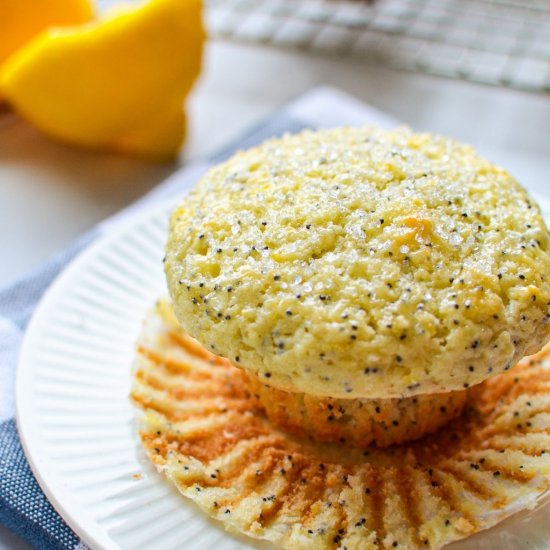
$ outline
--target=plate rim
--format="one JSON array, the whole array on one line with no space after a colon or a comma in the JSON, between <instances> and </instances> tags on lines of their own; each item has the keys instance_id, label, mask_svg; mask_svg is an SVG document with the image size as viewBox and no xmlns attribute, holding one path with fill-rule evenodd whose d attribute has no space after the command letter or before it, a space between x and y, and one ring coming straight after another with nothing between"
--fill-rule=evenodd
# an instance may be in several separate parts
<instances>
[{"instance_id":1,"label":"plate rim","mask_svg":"<svg viewBox=\"0 0 550 550\"><path fill-rule=\"evenodd\" d=\"M81 251L58 273L42 295L25 329L17 359L15 385L15 419L18 434L25 457L36 481L54 510L82 541L92 549L119 549L118 545L103 532L90 532L88 526L83 525L82 517L90 517L85 508L75 500L63 485L62 481L56 473L44 474L50 459L35 448L37 442L33 441L32 432L34 424L33 413L28 387L30 369L24 366L34 359L35 351L32 346L36 331L35 329L46 315L51 304L74 273L93 256L126 233L130 228L164 213L168 213L168 209L175 206L189 191L185 191L179 198L172 197L143 210L130 214L130 217L120 221L120 225L109 229ZM88 519L97 524L94 518Z\"/></svg>"}]
</instances>

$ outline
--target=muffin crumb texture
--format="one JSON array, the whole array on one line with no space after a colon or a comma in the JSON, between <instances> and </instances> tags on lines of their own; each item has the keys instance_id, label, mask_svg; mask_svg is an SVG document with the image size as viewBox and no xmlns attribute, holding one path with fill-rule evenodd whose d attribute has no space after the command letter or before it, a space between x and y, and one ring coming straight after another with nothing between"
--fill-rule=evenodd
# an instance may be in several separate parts
<instances>
[{"instance_id":1,"label":"muffin crumb texture","mask_svg":"<svg viewBox=\"0 0 550 550\"><path fill-rule=\"evenodd\" d=\"M388 132L365 126L303 133L269 141L211 169L172 215L165 267L176 314L184 329L209 350L258 375L259 379L283 390L337 398L393 398L464 389L512 367L523 355L536 352L549 338L550 260L548 252L548 233L537 205L507 172L480 158L471 147L440 137L413 133L403 128Z\"/></svg>"},{"instance_id":2,"label":"muffin crumb texture","mask_svg":"<svg viewBox=\"0 0 550 550\"><path fill-rule=\"evenodd\" d=\"M271 425L299 437L327 443L339 443L358 448L365 449L373 444L382 448L418 439L443 427L462 413L467 403L469 389L442 393L425 394L403 398L385 399L338 399L314 396L307 394L276 389L261 383L254 374L248 377L250 388L259 400Z\"/></svg>"}]
</instances>

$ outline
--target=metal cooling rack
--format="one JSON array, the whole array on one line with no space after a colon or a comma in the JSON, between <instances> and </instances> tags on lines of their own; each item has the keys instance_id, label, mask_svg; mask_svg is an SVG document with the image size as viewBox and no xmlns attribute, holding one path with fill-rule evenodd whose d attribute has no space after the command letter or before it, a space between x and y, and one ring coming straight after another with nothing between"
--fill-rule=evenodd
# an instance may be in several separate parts
<instances>
[{"instance_id":1,"label":"metal cooling rack","mask_svg":"<svg viewBox=\"0 0 550 550\"><path fill-rule=\"evenodd\" d=\"M378 0L374 3L340 0L206 0L207 23L212 37L260 43L339 55L348 55L406 70L526 90L550 93L550 0Z\"/></svg>"}]
</instances>

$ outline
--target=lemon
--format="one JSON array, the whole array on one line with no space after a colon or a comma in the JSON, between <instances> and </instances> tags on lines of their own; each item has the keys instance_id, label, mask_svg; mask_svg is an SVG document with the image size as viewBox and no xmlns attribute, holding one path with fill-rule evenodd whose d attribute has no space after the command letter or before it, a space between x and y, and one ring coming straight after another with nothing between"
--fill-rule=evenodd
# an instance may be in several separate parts
<instances>
[{"instance_id":1,"label":"lemon","mask_svg":"<svg viewBox=\"0 0 550 550\"><path fill-rule=\"evenodd\" d=\"M120 8L101 19L78 27L49 29L32 40L6 62L0 75L0 92L23 117L47 134L88 149L120 151L156 160L170 159L177 153L185 134L184 100L200 71L202 50L205 36L202 20L200 0L152 0L144 4Z\"/></svg>"},{"instance_id":2,"label":"lemon","mask_svg":"<svg viewBox=\"0 0 550 550\"><path fill-rule=\"evenodd\" d=\"M88 0L49 0L45 2L41 0L1 0L0 5L0 66L14 52L41 31L50 26L63 26L83 23L91 19L93 12L92 6Z\"/></svg>"}]
</instances>

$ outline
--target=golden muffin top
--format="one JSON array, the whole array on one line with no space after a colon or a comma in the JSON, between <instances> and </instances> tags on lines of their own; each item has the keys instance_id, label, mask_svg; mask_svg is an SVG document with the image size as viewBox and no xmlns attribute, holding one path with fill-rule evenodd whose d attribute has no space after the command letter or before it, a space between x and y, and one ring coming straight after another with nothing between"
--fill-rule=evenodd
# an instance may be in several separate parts
<instances>
[{"instance_id":1,"label":"golden muffin top","mask_svg":"<svg viewBox=\"0 0 550 550\"><path fill-rule=\"evenodd\" d=\"M211 351L258 375L261 381L281 389L331 397L395 397L462 389L508 369L524 355L538 350L549 338L550 263L548 232L539 209L518 182L504 170L479 157L471 147L442 137L415 133L403 128L392 131L363 127L304 132L265 142L211 169L172 215L164 266L177 317L185 330Z\"/></svg>"}]
</instances>

